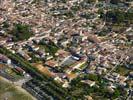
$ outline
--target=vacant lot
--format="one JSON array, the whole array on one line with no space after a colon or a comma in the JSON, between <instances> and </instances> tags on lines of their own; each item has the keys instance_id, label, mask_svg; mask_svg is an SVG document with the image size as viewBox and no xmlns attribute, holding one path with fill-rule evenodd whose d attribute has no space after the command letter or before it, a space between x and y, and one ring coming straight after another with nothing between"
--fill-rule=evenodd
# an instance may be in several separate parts
<instances>
[{"instance_id":1,"label":"vacant lot","mask_svg":"<svg viewBox=\"0 0 133 100\"><path fill-rule=\"evenodd\" d=\"M124 66L120 66L116 68L115 72L119 73L121 75L127 75L131 70L127 68Z\"/></svg>"},{"instance_id":2,"label":"vacant lot","mask_svg":"<svg viewBox=\"0 0 133 100\"><path fill-rule=\"evenodd\" d=\"M16 86L7 81L0 76L0 100L7 100L5 99L10 100L34 100L34 98L27 92L20 87L18 86Z\"/></svg>"},{"instance_id":3,"label":"vacant lot","mask_svg":"<svg viewBox=\"0 0 133 100\"><path fill-rule=\"evenodd\" d=\"M53 75L53 74L47 67L42 65L43 64L36 64L38 63L32 65L35 66L42 74L52 77Z\"/></svg>"}]
</instances>

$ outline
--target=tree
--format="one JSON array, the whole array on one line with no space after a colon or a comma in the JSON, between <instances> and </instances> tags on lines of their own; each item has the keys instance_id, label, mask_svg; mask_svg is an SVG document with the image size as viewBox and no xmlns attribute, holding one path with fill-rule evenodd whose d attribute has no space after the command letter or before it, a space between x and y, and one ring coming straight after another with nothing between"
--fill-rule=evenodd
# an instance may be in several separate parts
<instances>
[{"instance_id":1,"label":"tree","mask_svg":"<svg viewBox=\"0 0 133 100\"><path fill-rule=\"evenodd\" d=\"M120 12L116 13L116 19L118 23L120 23L124 21L125 20L125 16L124 16L123 12L118 11Z\"/></svg>"},{"instance_id":2,"label":"tree","mask_svg":"<svg viewBox=\"0 0 133 100\"><path fill-rule=\"evenodd\" d=\"M111 0L110 3L115 4L117 4L121 1L119 0Z\"/></svg>"},{"instance_id":3,"label":"tree","mask_svg":"<svg viewBox=\"0 0 133 100\"><path fill-rule=\"evenodd\" d=\"M117 89L115 89L115 92L113 94L113 98L118 98L120 95L120 91Z\"/></svg>"},{"instance_id":4,"label":"tree","mask_svg":"<svg viewBox=\"0 0 133 100\"><path fill-rule=\"evenodd\" d=\"M94 81L98 81L98 76L94 74L88 74L90 75L85 75L84 78L87 79Z\"/></svg>"},{"instance_id":5,"label":"tree","mask_svg":"<svg viewBox=\"0 0 133 100\"><path fill-rule=\"evenodd\" d=\"M87 3L91 3L97 1L95 0L85 0Z\"/></svg>"},{"instance_id":6,"label":"tree","mask_svg":"<svg viewBox=\"0 0 133 100\"><path fill-rule=\"evenodd\" d=\"M27 40L29 38L31 38L29 37L33 35L31 30L29 26L27 25L19 24L15 24L15 25L12 31L8 32L13 35L13 40L16 41L23 40Z\"/></svg>"}]
</instances>

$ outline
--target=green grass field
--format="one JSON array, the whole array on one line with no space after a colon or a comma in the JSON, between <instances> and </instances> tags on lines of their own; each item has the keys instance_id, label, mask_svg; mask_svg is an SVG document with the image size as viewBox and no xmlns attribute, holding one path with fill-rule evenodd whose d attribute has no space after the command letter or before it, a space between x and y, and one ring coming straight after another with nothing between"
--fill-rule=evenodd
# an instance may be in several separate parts
<instances>
[{"instance_id":1,"label":"green grass field","mask_svg":"<svg viewBox=\"0 0 133 100\"><path fill-rule=\"evenodd\" d=\"M5 81L0 77L0 100L6 100L7 97L7 100L33 100L32 96L26 92L21 90L22 89L19 89L14 85Z\"/></svg>"}]
</instances>

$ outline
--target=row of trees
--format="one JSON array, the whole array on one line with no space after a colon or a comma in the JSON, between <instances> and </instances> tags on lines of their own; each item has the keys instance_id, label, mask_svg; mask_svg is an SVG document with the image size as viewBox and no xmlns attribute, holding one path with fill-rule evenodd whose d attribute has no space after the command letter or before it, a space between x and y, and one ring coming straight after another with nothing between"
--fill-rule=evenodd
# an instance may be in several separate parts
<instances>
[{"instance_id":1,"label":"row of trees","mask_svg":"<svg viewBox=\"0 0 133 100\"><path fill-rule=\"evenodd\" d=\"M32 79L32 80L26 83L26 87L28 87L33 88L36 92L35 88L37 88L35 87L39 88L40 91L36 91L39 92L39 94L42 94L40 93L42 90L44 95L44 93L47 94L42 96L45 97L43 96L49 97L50 96L55 99L60 100L65 100L66 96L67 98L67 94L65 91L65 93L56 88L54 87L56 86L52 87L50 82L46 82L45 80L43 81L41 81L37 79ZM49 98L48 100L50 100ZM63 96L60 96L61 95Z\"/></svg>"}]
</instances>

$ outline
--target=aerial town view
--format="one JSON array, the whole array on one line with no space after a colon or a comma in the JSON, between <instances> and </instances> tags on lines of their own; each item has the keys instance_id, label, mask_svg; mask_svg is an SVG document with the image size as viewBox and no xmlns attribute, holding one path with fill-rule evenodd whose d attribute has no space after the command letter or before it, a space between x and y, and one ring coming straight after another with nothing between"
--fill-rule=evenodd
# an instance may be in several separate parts
<instances>
[{"instance_id":1,"label":"aerial town view","mask_svg":"<svg viewBox=\"0 0 133 100\"><path fill-rule=\"evenodd\" d=\"M0 0L0 100L133 100L133 0Z\"/></svg>"}]
</instances>

